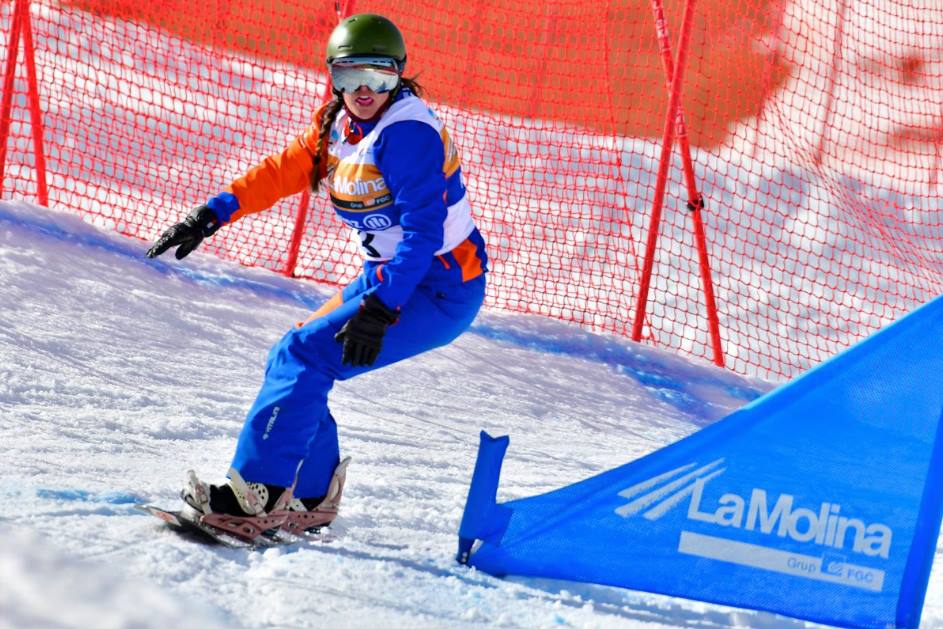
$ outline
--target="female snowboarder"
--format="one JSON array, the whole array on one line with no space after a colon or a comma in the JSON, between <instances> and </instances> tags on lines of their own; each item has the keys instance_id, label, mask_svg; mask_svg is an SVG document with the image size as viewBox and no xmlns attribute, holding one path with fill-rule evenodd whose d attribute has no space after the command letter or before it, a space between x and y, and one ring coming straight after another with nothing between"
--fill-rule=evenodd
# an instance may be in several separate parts
<instances>
[{"instance_id":1,"label":"female snowboarder","mask_svg":"<svg viewBox=\"0 0 943 629\"><path fill-rule=\"evenodd\" d=\"M328 393L336 383L449 343L470 327L484 299L487 258L484 242L474 222L462 178L458 152L445 127L421 99L416 81L403 77L407 52L401 31L388 19L371 13L345 18L329 37L326 59L335 97L318 110L310 127L280 153L269 157L163 234L146 254L153 258L176 246L175 256L180 260L221 227L268 208L286 196L325 184L338 217L357 233L365 260L359 276L274 346L269 355L263 383L238 440L227 483L211 486L190 473L183 499L203 514L203 522L249 537L276 527L301 530L326 524L336 515L348 459L340 461L336 423L328 407Z\"/></svg>"}]
</instances>

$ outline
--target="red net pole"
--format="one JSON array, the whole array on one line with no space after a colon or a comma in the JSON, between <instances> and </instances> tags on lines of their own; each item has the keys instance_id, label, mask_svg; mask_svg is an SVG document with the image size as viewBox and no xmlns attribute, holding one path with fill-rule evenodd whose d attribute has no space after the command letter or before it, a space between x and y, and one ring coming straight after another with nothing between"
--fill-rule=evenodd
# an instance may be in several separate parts
<instances>
[{"instance_id":1,"label":"red net pole","mask_svg":"<svg viewBox=\"0 0 943 629\"><path fill-rule=\"evenodd\" d=\"M670 97L665 120L662 147L643 266L631 339L637 341L641 340L648 294L649 291L663 203L667 183L667 179L674 136L681 95L687 51L689 44L696 0L687 0L683 17L679 45L677 66L672 76Z\"/></svg>"},{"instance_id":2,"label":"red net pole","mask_svg":"<svg viewBox=\"0 0 943 629\"><path fill-rule=\"evenodd\" d=\"M292 236L289 245L287 260L285 265L284 274L290 277L294 277L303 236L311 197L310 190L306 189L302 193L296 213Z\"/></svg>"},{"instance_id":3,"label":"red net pole","mask_svg":"<svg viewBox=\"0 0 943 629\"><path fill-rule=\"evenodd\" d=\"M295 276L298 258L304 237L311 197L310 190L306 188L303 192L296 212L294 226L290 242L284 274L290 276ZM352 13L354 0L346 0L345 2L335 1L335 10L337 14L338 23ZM330 78L320 93L318 103L324 103L331 97L331 89Z\"/></svg>"},{"instance_id":4,"label":"red net pole","mask_svg":"<svg viewBox=\"0 0 943 629\"><path fill-rule=\"evenodd\" d=\"M699 264L704 286L705 305L707 312L714 363L721 367L725 366L720 334L719 322L712 282L704 226L699 212L703 206L694 206L691 211L699 257ZM698 200L702 202L702 198L698 196Z\"/></svg>"},{"instance_id":5,"label":"red net pole","mask_svg":"<svg viewBox=\"0 0 943 629\"><path fill-rule=\"evenodd\" d=\"M676 122L676 132L683 165L683 169L688 195L688 208L691 212L699 258L699 263L702 279L714 361L718 366L724 366L724 361L719 328L719 320L714 295L704 228L700 212L704 207L704 200L697 187L690 147L685 121L683 106L679 101ZM652 0L655 25L668 89L671 90L674 66L668 29L663 7L661 0Z\"/></svg>"},{"instance_id":6,"label":"red net pole","mask_svg":"<svg viewBox=\"0 0 943 629\"><path fill-rule=\"evenodd\" d=\"M3 187L10 127L11 122L13 93L22 21L20 15L23 9L24 1L16 0L14 6L14 12L11 19L4 79L2 107L0 111L0 195L3 191Z\"/></svg>"},{"instance_id":7,"label":"red net pole","mask_svg":"<svg viewBox=\"0 0 943 629\"><path fill-rule=\"evenodd\" d=\"M38 203L43 206L49 206L49 201L46 174L46 166L43 133L43 124L39 96L35 59L35 48L33 42L29 8L29 0L19 0L23 5L20 15L24 57L27 75L29 108L35 161Z\"/></svg>"}]
</instances>

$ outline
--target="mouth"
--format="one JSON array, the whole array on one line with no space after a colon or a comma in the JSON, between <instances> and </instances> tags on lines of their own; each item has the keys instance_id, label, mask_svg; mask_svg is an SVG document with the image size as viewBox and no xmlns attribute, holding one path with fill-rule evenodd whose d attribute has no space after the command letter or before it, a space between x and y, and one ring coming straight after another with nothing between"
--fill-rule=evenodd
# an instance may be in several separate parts
<instances>
[{"instance_id":1,"label":"mouth","mask_svg":"<svg viewBox=\"0 0 943 629\"><path fill-rule=\"evenodd\" d=\"M358 96L355 100L356 104L361 107L367 107L371 106L374 102L374 98L369 96Z\"/></svg>"}]
</instances>

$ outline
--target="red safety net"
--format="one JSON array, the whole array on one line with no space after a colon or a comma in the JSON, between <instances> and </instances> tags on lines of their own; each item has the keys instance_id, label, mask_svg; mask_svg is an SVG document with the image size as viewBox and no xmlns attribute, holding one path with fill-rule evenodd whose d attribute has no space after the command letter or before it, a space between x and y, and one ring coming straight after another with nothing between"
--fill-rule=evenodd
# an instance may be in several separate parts
<instances>
[{"instance_id":1,"label":"red safety net","mask_svg":"<svg viewBox=\"0 0 943 629\"><path fill-rule=\"evenodd\" d=\"M322 50L340 12L377 12L393 17L407 37L409 75L417 76L460 147L469 196L493 260L488 304L491 309L541 314L712 360L740 372L778 379L800 372L940 293L943 283L940 185L943 135L943 6L936 0L768 0L619 0L361 1L338 7L332 1L18 0L0 5L7 44L2 136L3 196L35 199L79 214L91 222L147 241L302 131L326 91ZM360 253L321 195L288 199L217 234L203 249L228 259L322 282L342 284L359 272ZM673 100L666 70L682 77ZM679 105L668 119L669 101Z\"/></svg>"}]
</instances>

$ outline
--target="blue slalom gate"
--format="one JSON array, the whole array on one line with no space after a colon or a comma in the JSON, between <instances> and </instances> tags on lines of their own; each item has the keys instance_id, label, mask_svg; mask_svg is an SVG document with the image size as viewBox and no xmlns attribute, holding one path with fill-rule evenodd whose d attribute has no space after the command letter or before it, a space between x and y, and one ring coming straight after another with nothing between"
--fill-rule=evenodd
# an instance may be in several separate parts
<instances>
[{"instance_id":1,"label":"blue slalom gate","mask_svg":"<svg viewBox=\"0 0 943 629\"><path fill-rule=\"evenodd\" d=\"M943 299L939 297L815 368L696 433L640 459L575 484L545 494L499 504L496 500L501 464L510 440L482 434L478 457L459 533L459 560L491 574L545 577L604 584L772 612L828 624L856 627L918 627L943 509L943 452L940 435L943 410Z\"/></svg>"}]
</instances>

